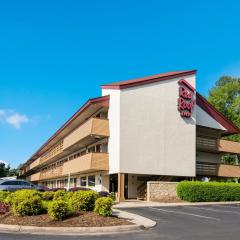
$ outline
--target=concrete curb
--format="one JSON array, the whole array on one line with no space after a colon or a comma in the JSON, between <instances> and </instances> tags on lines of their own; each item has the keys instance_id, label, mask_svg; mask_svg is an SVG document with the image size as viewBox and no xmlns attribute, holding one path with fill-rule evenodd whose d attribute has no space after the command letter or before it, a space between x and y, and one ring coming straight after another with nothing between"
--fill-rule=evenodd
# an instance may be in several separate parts
<instances>
[{"instance_id":1,"label":"concrete curb","mask_svg":"<svg viewBox=\"0 0 240 240\"><path fill-rule=\"evenodd\" d=\"M192 203L188 202L170 203L152 202L125 202L118 204L114 206L115 210L118 209L124 208L129 208L148 207L166 207L185 206L192 206L197 205L195 206L202 205L227 205L240 204L240 201L235 201L233 202L196 202Z\"/></svg>"},{"instance_id":2,"label":"concrete curb","mask_svg":"<svg viewBox=\"0 0 240 240\"><path fill-rule=\"evenodd\" d=\"M135 225L122 225L118 226L100 227L42 227L30 226L14 225L0 224L0 232L15 233L35 234L52 235L94 235L105 234L120 233L124 233L134 231L139 231L145 228L150 228L156 225L156 222L141 216L123 211L118 210L114 210L112 215L122 218L126 219Z\"/></svg>"},{"instance_id":3,"label":"concrete curb","mask_svg":"<svg viewBox=\"0 0 240 240\"><path fill-rule=\"evenodd\" d=\"M151 228L155 226L156 224L156 222L152 220L142 216L135 214L124 211L122 211L118 209L114 209L114 215L115 215L121 218L127 219L131 222L142 228Z\"/></svg>"}]
</instances>

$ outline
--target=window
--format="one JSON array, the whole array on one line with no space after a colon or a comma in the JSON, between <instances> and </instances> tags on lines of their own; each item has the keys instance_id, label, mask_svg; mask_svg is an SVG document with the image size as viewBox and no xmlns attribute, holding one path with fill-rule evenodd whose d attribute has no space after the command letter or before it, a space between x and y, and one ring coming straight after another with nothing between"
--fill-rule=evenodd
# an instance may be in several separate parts
<instances>
[{"instance_id":1,"label":"window","mask_svg":"<svg viewBox=\"0 0 240 240\"><path fill-rule=\"evenodd\" d=\"M96 145L96 152L101 152L101 145Z\"/></svg>"},{"instance_id":2,"label":"window","mask_svg":"<svg viewBox=\"0 0 240 240\"><path fill-rule=\"evenodd\" d=\"M64 182L64 186L67 187L68 187L68 179L65 179Z\"/></svg>"},{"instance_id":3,"label":"window","mask_svg":"<svg viewBox=\"0 0 240 240\"><path fill-rule=\"evenodd\" d=\"M30 186L30 183L23 181L18 181L19 185L26 186Z\"/></svg>"},{"instance_id":4,"label":"window","mask_svg":"<svg viewBox=\"0 0 240 240\"><path fill-rule=\"evenodd\" d=\"M93 174L92 176L88 176L88 186L91 187L95 187L95 177Z\"/></svg>"},{"instance_id":5,"label":"window","mask_svg":"<svg viewBox=\"0 0 240 240\"><path fill-rule=\"evenodd\" d=\"M18 185L18 181L5 181L7 182L4 182L0 185Z\"/></svg>"},{"instance_id":6,"label":"window","mask_svg":"<svg viewBox=\"0 0 240 240\"><path fill-rule=\"evenodd\" d=\"M90 153L94 152L95 148L96 147L91 147L89 148L88 149L88 153Z\"/></svg>"},{"instance_id":7,"label":"window","mask_svg":"<svg viewBox=\"0 0 240 240\"><path fill-rule=\"evenodd\" d=\"M81 177L80 180L80 185L82 186L86 186L87 180L86 179L86 175L85 177Z\"/></svg>"}]
</instances>

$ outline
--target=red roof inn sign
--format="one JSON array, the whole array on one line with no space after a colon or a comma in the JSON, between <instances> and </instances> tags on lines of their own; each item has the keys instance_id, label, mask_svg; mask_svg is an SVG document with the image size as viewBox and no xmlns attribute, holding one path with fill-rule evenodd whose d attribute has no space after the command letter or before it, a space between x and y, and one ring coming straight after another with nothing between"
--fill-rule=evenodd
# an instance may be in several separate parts
<instances>
[{"instance_id":1,"label":"red roof inn sign","mask_svg":"<svg viewBox=\"0 0 240 240\"><path fill-rule=\"evenodd\" d=\"M191 86L186 80L182 79L178 81L179 87L179 92L178 105L178 109L180 113L181 116L185 118L190 118L192 115L194 107L196 102L195 91L194 87Z\"/></svg>"}]
</instances>

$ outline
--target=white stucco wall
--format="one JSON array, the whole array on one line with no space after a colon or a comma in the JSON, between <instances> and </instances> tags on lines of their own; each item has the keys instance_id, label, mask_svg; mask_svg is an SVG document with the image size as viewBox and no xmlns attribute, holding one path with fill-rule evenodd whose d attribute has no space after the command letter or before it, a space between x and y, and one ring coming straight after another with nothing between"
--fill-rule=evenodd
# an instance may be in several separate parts
<instances>
[{"instance_id":1,"label":"white stucco wall","mask_svg":"<svg viewBox=\"0 0 240 240\"><path fill-rule=\"evenodd\" d=\"M195 176L196 148L195 140L196 134L196 113L194 109L192 118L188 119L181 117L177 107L177 101L179 94L179 87L178 82L181 78L168 80L146 85L120 90L103 90L103 95L110 94L110 107L109 111L110 131L109 147L110 161L110 173L119 172L125 173L165 175L188 176ZM195 75L184 77L193 87L195 87Z\"/></svg>"},{"instance_id":2,"label":"white stucco wall","mask_svg":"<svg viewBox=\"0 0 240 240\"><path fill-rule=\"evenodd\" d=\"M118 173L120 170L120 91L118 90L112 90L104 89L102 90L102 94L103 96L108 95L110 95L110 101L108 114L109 124L110 135L108 144L109 160L109 173Z\"/></svg>"}]
</instances>

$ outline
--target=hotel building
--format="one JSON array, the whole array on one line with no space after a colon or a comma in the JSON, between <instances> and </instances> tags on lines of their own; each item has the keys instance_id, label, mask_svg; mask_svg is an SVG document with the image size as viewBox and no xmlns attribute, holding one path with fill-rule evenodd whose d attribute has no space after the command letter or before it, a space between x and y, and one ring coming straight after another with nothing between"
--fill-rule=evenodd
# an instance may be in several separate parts
<instances>
[{"instance_id":1,"label":"hotel building","mask_svg":"<svg viewBox=\"0 0 240 240\"><path fill-rule=\"evenodd\" d=\"M208 177L213 179L222 178L240 178L240 166L222 164L220 159L223 154L227 153L240 154L240 143L222 140L222 137L240 132L235 125L218 111L202 96L197 92L195 82L196 70L170 72L143 78L102 85L102 96L90 99L55 133L21 166L20 176L32 182L52 188L60 188L85 187L100 191L116 192L119 201L129 198L143 198L146 190L147 181L179 181L185 179Z\"/></svg>"}]
</instances>

